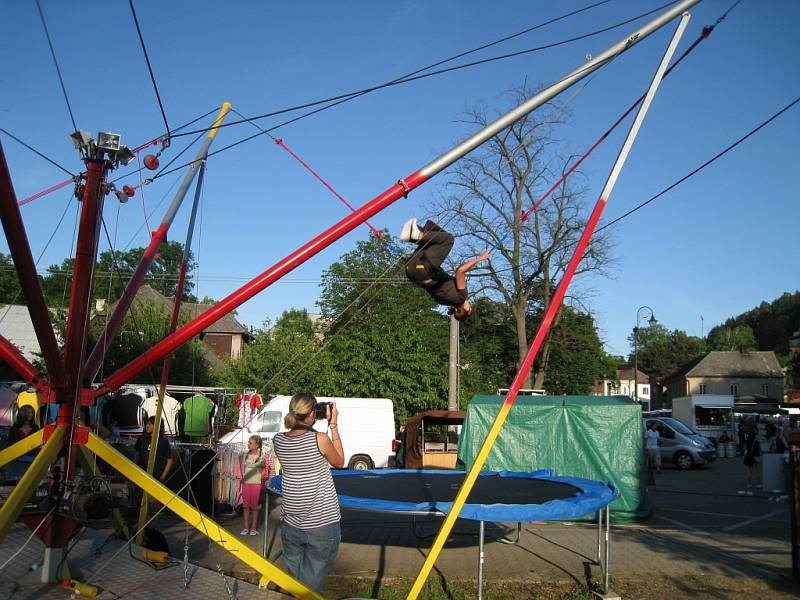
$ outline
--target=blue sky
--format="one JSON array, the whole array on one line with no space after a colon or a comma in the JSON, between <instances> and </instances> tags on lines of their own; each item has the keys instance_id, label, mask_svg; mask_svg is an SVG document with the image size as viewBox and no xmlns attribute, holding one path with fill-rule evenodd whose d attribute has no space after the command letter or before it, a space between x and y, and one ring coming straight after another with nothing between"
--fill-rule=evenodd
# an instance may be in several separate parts
<instances>
[{"instance_id":1,"label":"blue sky","mask_svg":"<svg viewBox=\"0 0 800 600\"><path fill-rule=\"evenodd\" d=\"M173 128L227 101L249 116L377 83L584 6L591 2L468 1L416 2L232 2L220 11L219 3L139 0L135 4L169 123ZM800 186L795 149L800 126L798 106L686 183L612 228L617 260L611 276L578 280L609 351L625 355L638 306L650 305L661 323L699 336L703 314L706 330L725 319L798 287L796 259ZM789 0L745 0L661 87L603 217L606 223L678 179L800 95L798 71L800 4ZM481 102L492 109L507 106L504 91L525 81L546 83L560 77L624 36L643 21L552 49L379 91L291 125L275 132L358 207L472 132L458 120L463 109ZM195 276L198 295L221 298L344 216L346 209L274 143L264 136L209 159L200 229L193 248L201 266ZM121 132L124 142L133 147L164 131L127 2L41 0L78 126L85 130ZM0 39L4 67L0 73L0 125L73 171L82 167L69 141L70 121L34 3L13 2L0 9L7 34ZM557 132L568 152L589 146L646 87L674 27L669 25L603 70L571 104L572 119ZM239 319L254 326L292 306L315 310L321 272L370 232L362 226L240 308ZM662 2L613 0L603 5L473 56L481 58L542 45L604 27L659 6ZM68 203L69 212L39 264L41 269L70 255L76 206L67 187L22 208L34 255L40 255ZM1 137L19 199L63 180L65 174L6 137ZM120 248L147 244L141 193L122 207L110 195L104 217ZM406 218L417 215L445 181L436 178L371 220L395 232ZM601 189L624 135L620 130L584 164L592 202ZM733 3L707 0L696 7L679 53ZM144 190L144 204L151 212L182 173L162 177ZM256 131L250 124L222 129L212 151ZM173 224L170 239L184 239L189 202ZM179 138L162 157L163 165L191 138ZM279 117L259 122L264 127L278 124ZM150 219L158 223L166 203Z\"/></svg>"}]
</instances>

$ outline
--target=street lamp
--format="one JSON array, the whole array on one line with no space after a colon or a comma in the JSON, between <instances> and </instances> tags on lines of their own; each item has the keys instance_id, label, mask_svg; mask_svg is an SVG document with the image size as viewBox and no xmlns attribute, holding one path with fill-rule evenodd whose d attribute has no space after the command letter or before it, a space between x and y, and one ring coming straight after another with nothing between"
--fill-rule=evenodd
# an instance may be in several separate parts
<instances>
[{"instance_id":1,"label":"street lamp","mask_svg":"<svg viewBox=\"0 0 800 600\"><path fill-rule=\"evenodd\" d=\"M633 329L634 345L634 394L636 402L639 403L638 374L638 335L641 316L641 311L646 310L650 312L650 319L648 320L648 324L651 328L658 323L654 315L653 309L647 305L639 307L637 310L636 317L636 325ZM650 407L650 403L648 400L648 411Z\"/></svg>"}]
</instances>

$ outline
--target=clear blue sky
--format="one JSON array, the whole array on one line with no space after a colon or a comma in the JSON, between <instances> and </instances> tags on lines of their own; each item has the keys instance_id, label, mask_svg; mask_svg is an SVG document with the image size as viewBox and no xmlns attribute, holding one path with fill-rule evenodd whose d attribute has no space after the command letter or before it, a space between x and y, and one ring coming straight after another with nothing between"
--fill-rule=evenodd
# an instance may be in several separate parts
<instances>
[{"instance_id":1,"label":"clear blue sky","mask_svg":"<svg viewBox=\"0 0 800 600\"><path fill-rule=\"evenodd\" d=\"M481 1L232 3L138 0L135 4L170 126L177 127L227 100L248 116L378 83L586 5L589 1L496 3ZM586 293L609 351L625 355L638 306L651 305L661 323L699 336L703 314L706 329L761 302L798 288L797 245L800 184L796 159L800 105L738 148L658 201L614 226L617 261L610 278L589 277L575 284ZM800 3L789 0L745 0L662 86L609 203L605 223L669 185L800 95L798 71ZM551 82L623 37L641 22L552 49L379 91L276 131L354 205L360 205L471 133L457 118L468 105L505 106L504 91L523 82ZM209 159L201 226L194 248L199 264L197 295L221 298L341 218L347 210L265 136ZM164 130L127 2L41 0L79 128L120 132L126 144L136 146ZM72 128L34 2L12 2L2 6L0 125L75 172L82 166L67 137ZM645 89L674 27L669 25L605 69L571 105L573 119L558 131L566 150L577 151L588 146ZM256 325L294 306L315 310L321 272L369 232L362 226L239 309L240 321ZM481 58L558 41L610 25L662 4L652 0L613 0L604 5L470 57ZM65 179L63 173L5 136L1 136L19 199ZM22 208L35 256L40 254L70 199L68 187ZM110 195L104 215L119 248L144 245L142 194L122 206ZM443 182L435 179L372 220L394 232L436 193ZM623 137L620 131L585 163L591 203L600 190ZM732 4L732 0L707 0L696 7L680 52ZM75 201L39 265L43 269L71 254ZM180 174L164 177L144 190L145 207L151 212ZM256 131L246 123L220 131L212 151ZM189 202L171 229L170 239L184 239ZM189 138L181 138L162 156L162 164L174 156ZM280 117L261 121L262 126L278 124ZM160 221L163 205L150 222Z\"/></svg>"}]
</instances>

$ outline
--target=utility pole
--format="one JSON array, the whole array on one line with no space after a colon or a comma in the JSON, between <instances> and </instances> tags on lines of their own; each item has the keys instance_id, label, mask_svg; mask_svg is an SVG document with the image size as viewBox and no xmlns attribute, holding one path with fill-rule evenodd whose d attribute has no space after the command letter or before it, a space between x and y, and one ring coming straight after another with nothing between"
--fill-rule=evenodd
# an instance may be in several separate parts
<instances>
[{"instance_id":1,"label":"utility pole","mask_svg":"<svg viewBox=\"0 0 800 600\"><path fill-rule=\"evenodd\" d=\"M459 385L460 381L459 364L459 323L452 314L450 317L449 339L450 343L449 348L449 379L448 410L453 411L459 410Z\"/></svg>"}]
</instances>

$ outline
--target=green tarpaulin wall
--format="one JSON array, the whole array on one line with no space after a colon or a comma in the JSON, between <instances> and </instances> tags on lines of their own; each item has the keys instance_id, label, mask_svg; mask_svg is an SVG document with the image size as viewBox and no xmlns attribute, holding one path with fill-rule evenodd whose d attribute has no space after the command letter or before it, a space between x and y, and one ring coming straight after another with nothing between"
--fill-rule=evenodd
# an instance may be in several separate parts
<instances>
[{"instance_id":1,"label":"green tarpaulin wall","mask_svg":"<svg viewBox=\"0 0 800 600\"><path fill-rule=\"evenodd\" d=\"M484 470L532 471L547 468L556 475L582 477L611 483L619 489L621 495L611 506L613 519L618 522L627 522L649 516L651 509L646 493L646 460L644 452L641 406L626 396L519 396L514 404L493 448L490 452ZM469 470L504 400L504 396L479 395L470 400L459 441L458 459ZM585 519L593 519L595 515L587 515Z\"/></svg>"}]
</instances>

